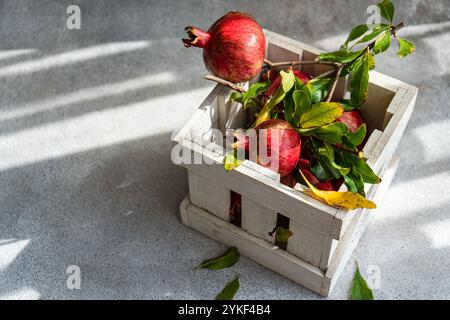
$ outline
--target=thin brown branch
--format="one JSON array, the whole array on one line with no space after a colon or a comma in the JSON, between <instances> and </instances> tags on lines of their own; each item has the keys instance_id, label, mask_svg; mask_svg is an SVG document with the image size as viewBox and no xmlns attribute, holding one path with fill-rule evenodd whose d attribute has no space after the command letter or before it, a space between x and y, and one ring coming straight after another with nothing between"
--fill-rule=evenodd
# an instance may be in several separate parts
<instances>
[{"instance_id":1,"label":"thin brown branch","mask_svg":"<svg viewBox=\"0 0 450 320\"><path fill-rule=\"evenodd\" d=\"M264 61L270 68L286 66L291 66L291 67L299 65L328 65L332 66L336 69L339 68L340 64L336 62L328 61L317 60L303 61L294 61L278 62L274 63L266 59Z\"/></svg>"},{"instance_id":2,"label":"thin brown branch","mask_svg":"<svg viewBox=\"0 0 450 320\"><path fill-rule=\"evenodd\" d=\"M335 79L334 77L333 83L327 95L326 102L330 102L336 89L341 73L345 65L341 65L336 72Z\"/></svg>"},{"instance_id":3,"label":"thin brown branch","mask_svg":"<svg viewBox=\"0 0 450 320\"><path fill-rule=\"evenodd\" d=\"M226 80L210 75L206 75L204 78L204 79L218 83L228 87L238 92L245 93L247 90L240 86Z\"/></svg>"},{"instance_id":4,"label":"thin brown branch","mask_svg":"<svg viewBox=\"0 0 450 320\"><path fill-rule=\"evenodd\" d=\"M318 79L325 78L337 72L336 71L335 69L332 70L330 70L315 77L310 80L313 80Z\"/></svg>"}]
</instances>

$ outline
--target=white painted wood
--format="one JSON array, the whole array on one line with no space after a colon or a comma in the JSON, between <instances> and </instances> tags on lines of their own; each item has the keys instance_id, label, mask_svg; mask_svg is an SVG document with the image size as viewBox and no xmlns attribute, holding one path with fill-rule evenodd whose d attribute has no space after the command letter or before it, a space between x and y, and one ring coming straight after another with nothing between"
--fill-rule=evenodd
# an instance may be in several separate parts
<instances>
[{"instance_id":1,"label":"white painted wood","mask_svg":"<svg viewBox=\"0 0 450 320\"><path fill-rule=\"evenodd\" d=\"M325 279L323 271L282 250L275 246L246 232L239 228L213 216L207 212L192 205L187 204L185 200L180 207L184 219L183 223L213 239L228 246L236 246L241 254L294 281L315 292L320 293Z\"/></svg>"},{"instance_id":2,"label":"white painted wood","mask_svg":"<svg viewBox=\"0 0 450 320\"><path fill-rule=\"evenodd\" d=\"M321 53L322 51L314 47L309 45L287 37L272 31L266 30L266 34L271 37L271 43L273 43L277 45L285 48L289 48L292 51L296 52L299 50L303 50L311 53L317 55Z\"/></svg>"},{"instance_id":3,"label":"white painted wood","mask_svg":"<svg viewBox=\"0 0 450 320\"><path fill-rule=\"evenodd\" d=\"M223 187L219 184L198 174L189 169L188 173L189 185L190 201L198 207L204 209L214 215L226 221L230 221L229 208L230 210L231 195L230 190Z\"/></svg>"},{"instance_id":4,"label":"white painted wood","mask_svg":"<svg viewBox=\"0 0 450 320\"><path fill-rule=\"evenodd\" d=\"M223 92L224 98L224 103L226 107L229 111L226 120L225 124L226 129L241 129L246 125L248 120L248 116L247 112L243 109L242 105L231 100L230 97L232 90L227 88L225 88ZM248 85L244 85L244 87L248 87Z\"/></svg>"},{"instance_id":5,"label":"white painted wood","mask_svg":"<svg viewBox=\"0 0 450 320\"><path fill-rule=\"evenodd\" d=\"M324 270L327 269L328 265L330 250L333 239L327 234L320 233L302 224L298 223L294 220L290 220L289 228L293 234L288 240L287 251L307 262Z\"/></svg>"},{"instance_id":6,"label":"white painted wood","mask_svg":"<svg viewBox=\"0 0 450 320\"><path fill-rule=\"evenodd\" d=\"M276 225L277 221L277 212L267 208L248 198L242 195L241 224L241 228L244 230L257 237L265 240L271 243L274 243L274 234L270 235L270 234L274 229Z\"/></svg>"},{"instance_id":7,"label":"white painted wood","mask_svg":"<svg viewBox=\"0 0 450 320\"><path fill-rule=\"evenodd\" d=\"M216 100L217 96L223 91L223 86L217 85L207 97L194 114L189 120L184 127L181 128L178 132L172 139L172 141L180 143L183 140L191 138L195 136L195 130L197 130L199 121L204 121L203 118L209 118L209 123L214 124L218 122L218 118L217 107L214 107Z\"/></svg>"},{"instance_id":8,"label":"white painted wood","mask_svg":"<svg viewBox=\"0 0 450 320\"><path fill-rule=\"evenodd\" d=\"M232 190L251 199L256 202L299 222L310 226L320 232L328 233L335 239L339 239L341 225L341 221L335 217L338 210L310 197L305 194L274 181L271 177L264 175L262 166L260 171L256 171L254 166L261 167L247 160L240 166L231 172L226 172L223 168L223 156L206 149L192 141L188 141L188 145L197 153L201 153L208 162L216 160L218 164L209 166L203 165L197 165L187 166L189 170L193 171L213 181L218 182L227 189Z\"/></svg>"},{"instance_id":9,"label":"white painted wood","mask_svg":"<svg viewBox=\"0 0 450 320\"><path fill-rule=\"evenodd\" d=\"M332 258L328 269L325 274L326 280L322 289L322 294L325 295L329 294L333 289L348 261L352 253L356 247L363 233L367 227L374 213L369 210L363 210L351 223L339 244ZM389 164L388 164L382 177L383 181L381 185L375 185L369 195L377 202L381 199L389 187L395 175L399 162L399 158L395 156Z\"/></svg>"},{"instance_id":10,"label":"white painted wood","mask_svg":"<svg viewBox=\"0 0 450 320\"><path fill-rule=\"evenodd\" d=\"M257 237L265 240L271 243L274 243L274 234L270 235L276 226L277 220L277 212L258 203L245 196L242 196L241 217L241 228L244 230ZM268 169L264 168L260 171L265 172L266 176L277 182L280 182L280 175ZM257 164L251 162L247 163L254 168L256 168Z\"/></svg>"},{"instance_id":11,"label":"white painted wood","mask_svg":"<svg viewBox=\"0 0 450 320\"><path fill-rule=\"evenodd\" d=\"M376 159L376 152L378 147L378 143L383 133L379 130L375 129L371 134L363 150L364 155L368 158L368 162L373 161L373 159ZM342 220L341 231L341 236L346 232L347 228L356 216L360 214L362 210L354 210L350 211L344 210L340 210L335 216ZM342 185L339 191L346 191L347 189L345 185ZM332 251L337 247L332 245L331 250ZM371 185L366 184L366 191ZM330 256L332 256L333 252L330 252ZM378 171L377 174L381 174Z\"/></svg>"},{"instance_id":12,"label":"white painted wood","mask_svg":"<svg viewBox=\"0 0 450 320\"><path fill-rule=\"evenodd\" d=\"M273 37L271 41L268 45L268 59L272 62L296 61L301 59L303 52L303 48L296 46L287 46L282 44L284 43Z\"/></svg>"},{"instance_id":13,"label":"white painted wood","mask_svg":"<svg viewBox=\"0 0 450 320\"><path fill-rule=\"evenodd\" d=\"M405 96L402 104L398 105L398 109L392 117L379 140L373 159L369 159L368 163L372 166L374 170L379 170L385 163L391 159L402 137L413 111L418 92L419 91L411 89L404 92Z\"/></svg>"}]
</instances>

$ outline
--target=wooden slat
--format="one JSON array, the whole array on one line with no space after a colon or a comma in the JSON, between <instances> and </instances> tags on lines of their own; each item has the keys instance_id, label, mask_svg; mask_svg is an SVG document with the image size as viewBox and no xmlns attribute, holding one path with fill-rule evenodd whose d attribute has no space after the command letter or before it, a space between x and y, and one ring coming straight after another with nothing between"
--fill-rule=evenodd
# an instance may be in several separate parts
<instances>
[{"instance_id":1,"label":"wooden slat","mask_svg":"<svg viewBox=\"0 0 450 320\"><path fill-rule=\"evenodd\" d=\"M321 270L272 245L268 242L251 235L241 229L221 220L194 206L189 204L189 200L184 200L180 206L181 216L184 224L204 234L212 239L229 246L236 246L241 254L294 281L315 292L320 293L323 286L324 278L324 274Z\"/></svg>"},{"instance_id":2,"label":"wooden slat","mask_svg":"<svg viewBox=\"0 0 450 320\"><path fill-rule=\"evenodd\" d=\"M374 163L376 160L376 152L379 140L383 133L378 130L374 130L371 134L363 150L364 154L368 159L368 163ZM336 217L342 220L341 233L341 237L345 233L347 228L356 216L361 213L362 209L349 211L341 209L336 215ZM339 191L346 191L347 187L344 185L342 185ZM372 185L366 184L366 191ZM332 250L336 247L332 246ZM330 255L334 254L331 251ZM378 171L377 174L381 174Z\"/></svg>"},{"instance_id":3,"label":"wooden slat","mask_svg":"<svg viewBox=\"0 0 450 320\"><path fill-rule=\"evenodd\" d=\"M194 137L201 127L199 127L198 123L206 120L203 119L209 118L209 123L214 124L218 122L218 116L217 109L215 103L217 95L220 94L224 87L218 84L207 97L195 113L188 121L178 132L172 139L173 142L177 142L179 143L184 140L189 138Z\"/></svg>"},{"instance_id":4,"label":"wooden slat","mask_svg":"<svg viewBox=\"0 0 450 320\"><path fill-rule=\"evenodd\" d=\"M242 196L241 225L242 229L257 237L265 240L271 243L274 243L274 234L270 235L270 234L275 228L277 221L277 212L258 203L245 196ZM260 170L268 177L277 182L280 182L280 175L268 169L264 168ZM249 165L256 169L256 164L249 162Z\"/></svg>"},{"instance_id":5,"label":"wooden slat","mask_svg":"<svg viewBox=\"0 0 450 320\"><path fill-rule=\"evenodd\" d=\"M291 219L290 221L289 228L293 233L292 237L289 238L287 247L287 251L307 262L324 270L327 269L332 241L333 239L327 234L320 233L310 228Z\"/></svg>"},{"instance_id":6,"label":"wooden slat","mask_svg":"<svg viewBox=\"0 0 450 320\"><path fill-rule=\"evenodd\" d=\"M189 187L190 201L198 207L202 208L225 221L229 221L230 219L229 211L230 207L230 197L231 193L230 190L223 187L219 184L192 171L193 170L188 170Z\"/></svg>"},{"instance_id":7,"label":"wooden slat","mask_svg":"<svg viewBox=\"0 0 450 320\"><path fill-rule=\"evenodd\" d=\"M359 214L358 214L347 229L341 241L339 241L336 251L332 258L328 269L326 272L326 280L322 289L322 294L325 295L329 294L333 289L354 249L355 249L363 233L368 225L373 214L373 212L369 210L364 210ZM370 197L377 202L382 198L384 194L388 189L395 175L399 162L399 157L394 157L388 164L382 177L383 181L380 185L374 186L370 193Z\"/></svg>"},{"instance_id":8,"label":"wooden slat","mask_svg":"<svg viewBox=\"0 0 450 320\"><path fill-rule=\"evenodd\" d=\"M223 168L223 156L210 150L206 150L201 146L191 141L187 141L185 144L198 153L202 153L204 158L208 161L217 161L217 165L197 165L187 166L187 168L213 181L220 181L221 185L228 189L243 195L260 204L299 222L308 225L320 232L328 234L335 239L339 239L341 224L341 220L334 218L338 210L310 197L305 194L283 185L270 178L259 171L254 170L254 166L261 167L246 160L243 164L234 170L227 173Z\"/></svg>"},{"instance_id":9,"label":"wooden slat","mask_svg":"<svg viewBox=\"0 0 450 320\"><path fill-rule=\"evenodd\" d=\"M417 90L410 89L404 92L403 103L397 107L399 108L392 117L379 140L375 152L374 150L373 160L367 161L375 171L379 170L385 163L391 159L402 137L413 111L417 95Z\"/></svg>"},{"instance_id":10,"label":"wooden slat","mask_svg":"<svg viewBox=\"0 0 450 320\"><path fill-rule=\"evenodd\" d=\"M257 237L265 240L271 243L274 243L274 234L270 235L269 233L272 232L276 225L277 221L277 212L259 204L256 202L242 195L241 224L241 228L244 230Z\"/></svg>"}]
</instances>

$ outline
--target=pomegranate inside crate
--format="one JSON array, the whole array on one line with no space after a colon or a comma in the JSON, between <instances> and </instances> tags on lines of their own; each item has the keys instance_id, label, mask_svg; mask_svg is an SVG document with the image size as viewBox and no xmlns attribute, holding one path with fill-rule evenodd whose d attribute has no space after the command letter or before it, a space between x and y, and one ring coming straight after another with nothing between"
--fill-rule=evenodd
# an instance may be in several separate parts
<instances>
[{"instance_id":1,"label":"pomegranate inside crate","mask_svg":"<svg viewBox=\"0 0 450 320\"><path fill-rule=\"evenodd\" d=\"M186 28L190 38L183 40L186 46L203 47L205 64L212 74L205 78L219 83L189 121L173 139L177 143L184 160L179 162L188 169L189 194L180 206L182 222L219 242L238 248L242 254L324 296L329 295L368 223L374 209L393 178L399 159L393 155L411 115L418 92L417 88L374 71L375 55L387 50L379 39L395 36L402 25L391 24L379 33L380 37L358 51L350 49L349 43L374 32L368 29L353 31L341 51L327 53L267 30L262 31L249 15L232 12L220 19L206 32L194 27ZM231 31L237 26L241 31L238 38ZM265 48L264 57L260 56L261 47ZM240 45L230 45L235 40Z\"/></svg>"}]
</instances>

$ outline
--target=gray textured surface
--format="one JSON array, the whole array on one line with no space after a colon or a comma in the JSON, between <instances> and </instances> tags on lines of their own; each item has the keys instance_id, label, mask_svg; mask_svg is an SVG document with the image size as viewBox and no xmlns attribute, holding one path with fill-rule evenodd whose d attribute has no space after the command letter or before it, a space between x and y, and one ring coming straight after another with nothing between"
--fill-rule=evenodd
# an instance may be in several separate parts
<instances>
[{"instance_id":1,"label":"gray textured surface","mask_svg":"<svg viewBox=\"0 0 450 320\"><path fill-rule=\"evenodd\" d=\"M252 13L264 27L325 49L335 49L351 26L362 22L369 1L201 1L78 1L82 10L82 31L65 30L65 10L72 0L34 1L0 0L0 298L153 298L212 298L235 273L241 274L242 288L237 298L314 299L319 297L292 282L244 258L232 269L221 272L191 271L198 262L222 251L222 246L181 225L176 208L187 191L186 172L170 163L170 134L187 120L213 85L200 79L204 72L200 51L183 49L180 40L185 26L191 24L206 27L228 10L242 10ZM415 112L398 150L402 162L395 181L347 267L331 299L347 299L355 260L359 261L364 272L368 265L378 265L381 271L381 289L375 291L377 298L450 298L448 267L450 256L450 150L447 140L450 135L450 2L446 0L398 1L398 14L409 26L401 33L415 41L419 51L407 60L398 61L393 50L378 60L378 70L418 86L420 93ZM81 290L66 290L66 267L73 264L80 266L82 274Z\"/></svg>"}]
</instances>

